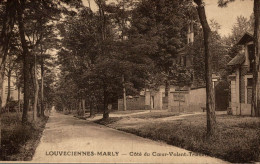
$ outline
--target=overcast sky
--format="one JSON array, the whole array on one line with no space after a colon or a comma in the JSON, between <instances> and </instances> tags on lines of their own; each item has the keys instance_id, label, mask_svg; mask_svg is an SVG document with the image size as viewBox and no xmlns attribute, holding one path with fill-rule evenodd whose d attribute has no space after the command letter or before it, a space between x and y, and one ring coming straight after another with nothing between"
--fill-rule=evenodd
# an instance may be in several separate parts
<instances>
[{"instance_id":1,"label":"overcast sky","mask_svg":"<svg viewBox=\"0 0 260 164\"><path fill-rule=\"evenodd\" d=\"M213 19L215 19L221 26L220 33L222 36L230 34L232 27L236 22L236 18L241 15L248 18L248 20L250 16L253 12L253 1L251 0L243 0L245 1L238 0L234 1L236 2L231 3L226 7L225 8L221 8L217 6L217 1L219 0L206 0L206 7L205 5L207 18L208 20Z\"/></svg>"},{"instance_id":2,"label":"overcast sky","mask_svg":"<svg viewBox=\"0 0 260 164\"><path fill-rule=\"evenodd\" d=\"M206 7L205 5L207 18L208 20L213 19L214 19L221 25L221 29L219 31L222 36L227 35L231 33L232 26L236 23L236 18L241 15L245 17L249 18L253 11L253 1L251 0L237 0L234 2L229 4L227 7L223 8L218 7L217 2L219 0L204 0L205 3L206 1ZM91 5L91 9L95 11L97 10L94 0L90 0ZM88 2L87 0L83 0L83 3L87 6L88 6ZM116 1L114 0L109 0L112 1Z\"/></svg>"}]
</instances>

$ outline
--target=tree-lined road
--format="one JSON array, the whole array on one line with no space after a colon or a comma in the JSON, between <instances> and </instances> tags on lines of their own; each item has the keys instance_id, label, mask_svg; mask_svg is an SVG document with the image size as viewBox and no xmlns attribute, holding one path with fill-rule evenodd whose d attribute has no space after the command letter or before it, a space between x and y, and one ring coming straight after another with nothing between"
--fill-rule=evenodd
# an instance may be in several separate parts
<instances>
[{"instance_id":1,"label":"tree-lined road","mask_svg":"<svg viewBox=\"0 0 260 164\"><path fill-rule=\"evenodd\" d=\"M48 122L44 131L40 142L33 158L33 162L108 162L110 163L121 162L156 163L226 163L223 161L215 158L203 156L191 156L191 152L180 148L168 145L167 144L146 139L127 133L119 131L84 120L80 120L69 115L65 115L52 111ZM150 153L150 156L145 156L146 153Z\"/></svg>"}]
</instances>

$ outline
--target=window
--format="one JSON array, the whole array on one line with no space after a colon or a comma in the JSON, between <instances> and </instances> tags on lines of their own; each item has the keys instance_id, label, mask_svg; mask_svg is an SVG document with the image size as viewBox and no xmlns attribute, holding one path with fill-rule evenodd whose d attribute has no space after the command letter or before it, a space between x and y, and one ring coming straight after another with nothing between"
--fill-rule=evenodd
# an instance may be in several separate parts
<instances>
[{"instance_id":1,"label":"window","mask_svg":"<svg viewBox=\"0 0 260 164\"><path fill-rule=\"evenodd\" d=\"M253 78L247 78L247 87L252 87L253 85Z\"/></svg>"},{"instance_id":2,"label":"window","mask_svg":"<svg viewBox=\"0 0 260 164\"><path fill-rule=\"evenodd\" d=\"M253 78L247 78L247 91L246 89L247 93L247 102L246 100L247 104L251 104L252 96L252 90L253 82Z\"/></svg>"},{"instance_id":3,"label":"window","mask_svg":"<svg viewBox=\"0 0 260 164\"><path fill-rule=\"evenodd\" d=\"M253 70L253 65L254 61L253 60L255 50L254 52L254 46L255 45L251 44L249 45L248 46L248 51L249 65L249 72L252 72Z\"/></svg>"}]
</instances>

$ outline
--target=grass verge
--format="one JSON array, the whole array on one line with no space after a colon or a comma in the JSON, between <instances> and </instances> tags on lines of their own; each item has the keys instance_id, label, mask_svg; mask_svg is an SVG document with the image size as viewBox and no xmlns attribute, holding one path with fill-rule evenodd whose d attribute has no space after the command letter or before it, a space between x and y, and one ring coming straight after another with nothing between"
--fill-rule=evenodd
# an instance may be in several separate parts
<instances>
[{"instance_id":1,"label":"grass verge","mask_svg":"<svg viewBox=\"0 0 260 164\"><path fill-rule=\"evenodd\" d=\"M0 160L5 161L27 161L31 160L34 154L36 148L40 140L41 134L44 129L46 123L48 119L48 117L38 118L36 122L29 121L29 122L25 124L21 124L21 113L5 113L1 115L2 136ZM31 115L33 114L29 113L28 112L29 117L28 120L32 120Z\"/></svg>"},{"instance_id":2,"label":"grass verge","mask_svg":"<svg viewBox=\"0 0 260 164\"><path fill-rule=\"evenodd\" d=\"M175 116L178 116L179 114L180 113L176 113L164 111L165 112L151 112L149 113L137 114L130 117L135 118L144 119L155 118L153 119L160 118Z\"/></svg>"},{"instance_id":3,"label":"grass verge","mask_svg":"<svg viewBox=\"0 0 260 164\"><path fill-rule=\"evenodd\" d=\"M122 119L122 117L112 117L110 118L97 120L93 122L103 125L108 125L116 122Z\"/></svg>"},{"instance_id":4,"label":"grass verge","mask_svg":"<svg viewBox=\"0 0 260 164\"><path fill-rule=\"evenodd\" d=\"M116 111L111 111L111 113L116 114L129 114L143 112L147 110L130 110L122 111L114 110Z\"/></svg>"},{"instance_id":5,"label":"grass verge","mask_svg":"<svg viewBox=\"0 0 260 164\"><path fill-rule=\"evenodd\" d=\"M230 162L237 162L241 163L259 161L260 143L260 122L259 118L246 117L225 115L217 115L217 126L216 133L212 137L208 138L206 136L206 115L194 115L192 116L187 116L182 120L176 120L160 122L156 122L150 121L149 123L145 122L141 122L135 126L129 126L129 120L125 124L122 120L118 122L115 120L111 121L99 122L98 123L115 128L116 129L135 134L142 137L163 141L169 144L183 148L192 151L223 159Z\"/></svg>"}]
</instances>

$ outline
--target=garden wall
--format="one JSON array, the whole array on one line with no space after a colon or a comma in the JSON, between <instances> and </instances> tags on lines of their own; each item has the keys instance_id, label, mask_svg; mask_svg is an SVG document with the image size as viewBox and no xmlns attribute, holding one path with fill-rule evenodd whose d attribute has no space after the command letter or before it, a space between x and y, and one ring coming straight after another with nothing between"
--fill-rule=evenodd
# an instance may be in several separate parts
<instances>
[{"instance_id":1,"label":"garden wall","mask_svg":"<svg viewBox=\"0 0 260 164\"><path fill-rule=\"evenodd\" d=\"M144 96L140 96L140 97L127 98L126 101L127 110L144 110L145 108L145 98ZM123 99L118 99L118 110L123 110Z\"/></svg>"}]
</instances>

